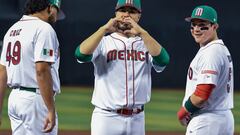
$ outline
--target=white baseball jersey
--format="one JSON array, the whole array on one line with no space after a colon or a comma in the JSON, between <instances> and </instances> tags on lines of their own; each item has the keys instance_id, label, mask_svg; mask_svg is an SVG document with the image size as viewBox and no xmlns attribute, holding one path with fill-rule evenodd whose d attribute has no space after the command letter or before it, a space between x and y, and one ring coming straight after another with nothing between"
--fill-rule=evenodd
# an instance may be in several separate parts
<instances>
[{"instance_id":1,"label":"white baseball jersey","mask_svg":"<svg viewBox=\"0 0 240 135\"><path fill-rule=\"evenodd\" d=\"M153 64L151 55L149 55L148 51L144 44L143 40L139 37L132 37L128 38L121 36L117 33L113 33L113 34L103 37L95 51L94 50L92 61L94 65L95 84L94 91L92 99L92 104L100 108L113 110L124 107L130 107L128 108L139 106L144 104L150 100L151 92L151 71L152 65L157 72L161 72L166 67L161 67Z\"/></svg>"},{"instance_id":2,"label":"white baseball jersey","mask_svg":"<svg viewBox=\"0 0 240 135\"><path fill-rule=\"evenodd\" d=\"M53 80L53 90L59 93L60 91L60 85L58 69L59 67L59 43L55 32L53 28L47 23L35 17L28 16L24 15L21 19L12 26L7 32L4 38L4 42L1 57L1 64L6 66L7 72L7 82L10 87L17 86L29 87L34 88L39 88L37 83L35 67L35 62L42 61L49 62L53 63L52 64L51 72Z\"/></svg>"},{"instance_id":3,"label":"white baseball jersey","mask_svg":"<svg viewBox=\"0 0 240 135\"><path fill-rule=\"evenodd\" d=\"M203 111L215 111L228 110L232 108L233 108L233 81L234 83L233 76L233 65L232 61L231 56L227 48L224 44L222 40L215 40L200 48L194 59L192 61L189 68L188 72L185 97L184 96L183 105L194 92L195 91L198 84L213 84L216 86L212 92L209 98L203 106L204 107L200 110Z\"/></svg>"}]
</instances>

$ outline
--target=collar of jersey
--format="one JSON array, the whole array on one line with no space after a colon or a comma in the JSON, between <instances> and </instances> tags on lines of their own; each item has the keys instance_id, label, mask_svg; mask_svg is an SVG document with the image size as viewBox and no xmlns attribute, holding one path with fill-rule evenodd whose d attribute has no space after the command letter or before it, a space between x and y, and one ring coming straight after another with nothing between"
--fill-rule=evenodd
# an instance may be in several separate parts
<instances>
[{"instance_id":1,"label":"collar of jersey","mask_svg":"<svg viewBox=\"0 0 240 135\"><path fill-rule=\"evenodd\" d=\"M139 40L142 38L138 36L134 37L129 37L129 38L122 36L115 32L116 33L113 33L110 35L114 37L125 41L125 40L129 40L134 41Z\"/></svg>"},{"instance_id":2,"label":"collar of jersey","mask_svg":"<svg viewBox=\"0 0 240 135\"><path fill-rule=\"evenodd\" d=\"M223 41L220 39L218 39L210 42L206 45L200 48L200 50L202 50L209 47L210 45L215 44L223 44L224 45Z\"/></svg>"},{"instance_id":3,"label":"collar of jersey","mask_svg":"<svg viewBox=\"0 0 240 135\"><path fill-rule=\"evenodd\" d=\"M28 20L41 20L37 17L35 17L27 15L23 15L23 17L19 20L23 21Z\"/></svg>"}]
</instances>

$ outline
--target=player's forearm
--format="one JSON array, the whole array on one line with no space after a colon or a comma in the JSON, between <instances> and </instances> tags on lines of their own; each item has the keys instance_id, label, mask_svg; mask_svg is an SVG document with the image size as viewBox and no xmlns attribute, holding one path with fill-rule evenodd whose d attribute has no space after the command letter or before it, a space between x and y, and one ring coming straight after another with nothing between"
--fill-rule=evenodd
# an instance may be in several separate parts
<instances>
[{"instance_id":1,"label":"player's forearm","mask_svg":"<svg viewBox=\"0 0 240 135\"><path fill-rule=\"evenodd\" d=\"M6 86L7 82L7 75L6 70L4 66L0 65L0 116L2 112L4 98L5 92L7 85Z\"/></svg>"},{"instance_id":2,"label":"player's forearm","mask_svg":"<svg viewBox=\"0 0 240 135\"><path fill-rule=\"evenodd\" d=\"M46 106L47 106L49 112L55 112L55 107L53 95L53 85L51 73L51 68L49 64L45 62L38 62L40 63L36 63L37 80L39 85L40 92L44 101Z\"/></svg>"},{"instance_id":3,"label":"player's forearm","mask_svg":"<svg viewBox=\"0 0 240 135\"><path fill-rule=\"evenodd\" d=\"M160 54L162 46L161 48L161 45L146 31L144 31L140 33L140 37L143 39L144 43L150 54L150 55L154 56L158 56Z\"/></svg>"},{"instance_id":4,"label":"player's forearm","mask_svg":"<svg viewBox=\"0 0 240 135\"><path fill-rule=\"evenodd\" d=\"M212 92L215 87L215 85L213 84L198 84L195 91L192 95L191 98L190 98L193 104L194 105L198 107L200 107L207 101L210 96Z\"/></svg>"},{"instance_id":5,"label":"player's forearm","mask_svg":"<svg viewBox=\"0 0 240 135\"><path fill-rule=\"evenodd\" d=\"M0 89L0 115L2 112L3 104L5 92L5 86L4 88L1 84ZM2 83L1 81L0 83Z\"/></svg>"},{"instance_id":6,"label":"player's forearm","mask_svg":"<svg viewBox=\"0 0 240 135\"><path fill-rule=\"evenodd\" d=\"M100 27L97 31L88 38L81 43L80 46L81 53L84 54L88 55L92 54L97 47L99 43L105 34L106 32L107 31L103 28L105 27Z\"/></svg>"},{"instance_id":7,"label":"player's forearm","mask_svg":"<svg viewBox=\"0 0 240 135\"><path fill-rule=\"evenodd\" d=\"M3 105L4 98L5 90L1 89L0 90L0 117L1 117Z\"/></svg>"},{"instance_id":8,"label":"player's forearm","mask_svg":"<svg viewBox=\"0 0 240 135\"><path fill-rule=\"evenodd\" d=\"M2 114L3 104L5 92L5 88L1 87L3 86L1 84L0 88L1 86L0 91L0 124L1 126ZM0 83L2 83L1 81Z\"/></svg>"},{"instance_id":9,"label":"player's forearm","mask_svg":"<svg viewBox=\"0 0 240 135\"><path fill-rule=\"evenodd\" d=\"M193 94L190 98L192 102L192 104L196 106L197 107L201 108L201 106L207 101L203 99L202 98L197 96Z\"/></svg>"}]
</instances>

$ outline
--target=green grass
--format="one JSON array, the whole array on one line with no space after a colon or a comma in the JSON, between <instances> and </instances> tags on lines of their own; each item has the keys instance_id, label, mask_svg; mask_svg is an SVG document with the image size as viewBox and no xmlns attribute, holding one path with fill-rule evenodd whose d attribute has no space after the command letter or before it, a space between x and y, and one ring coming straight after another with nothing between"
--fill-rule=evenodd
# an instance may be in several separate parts
<instances>
[{"instance_id":1,"label":"green grass","mask_svg":"<svg viewBox=\"0 0 240 135\"><path fill-rule=\"evenodd\" d=\"M93 107L91 104L92 88L68 87L62 87L62 93L56 97L56 102L59 119L59 129L64 130L90 130L91 112L92 114ZM145 107L146 123L146 130L151 131L165 131L180 132L184 132L185 128L180 125L177 119L176 113L180 107L184 94L184 90L173 90L162 89L158 90L153 90L151 100ZM240 106L240 92L235 92L235 107L233 111L235 119L235 132L240 133L240 112L239 114ZM10 129L10 125L9 120L7 114L7 98L9 91L6 94L4 105L3 118L2 127L1 125L0 129Z\"/></svg>"}]
</instances>

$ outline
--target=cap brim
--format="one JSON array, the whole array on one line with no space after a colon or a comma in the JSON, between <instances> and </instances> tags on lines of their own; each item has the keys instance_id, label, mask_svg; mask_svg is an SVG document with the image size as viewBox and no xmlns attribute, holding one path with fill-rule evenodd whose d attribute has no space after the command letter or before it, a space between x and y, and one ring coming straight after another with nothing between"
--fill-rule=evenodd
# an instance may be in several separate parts
<instances>
[{"instance_id":1,"label":"cap brim","mask_svg":"<svg viewBox=\"0 0 240 135\"><path fill-rule=\"evenodd\" d=\"M66 18L66 17L63 11L60 9L57 16L57 20L62 20Z\"/></svg>"},{"instance_id":2,"label":"cap brim","mask_svg":"<svg viewBox=\"0 0 240 135\"><path fill-rule=\"evenodd\" d=\"M190 22L192 21L190 20L194 19L190 17L186 17L185 20L185 21Z\"/></svg>"},{"instance_id":3,"label":"cap brim","mask_svg":"<svg viewBox=\"0 0 240 135\"><path fill-rule=\"evenodd\" d=\"M135 9L140 13L142 12L142 11L134 6L128 4L124 4L126 5L118 6L116 7L115 10L116 11L121 8L124 7L131 7Z\"/></svg>"},{"instance_id":4,"label":"cap brim","mask_svg":"<svg viewBox=\"0 0 240 135\"><path fill-rule=\"evenodd\" d=\"M205 19L196 17L192 18L193 17L189 17L185 18L185 21L190 22L194 19L196 19L212 22L209 20ZM213 21L212 23L214 23Z\"/></svg>"}]
</instances>

